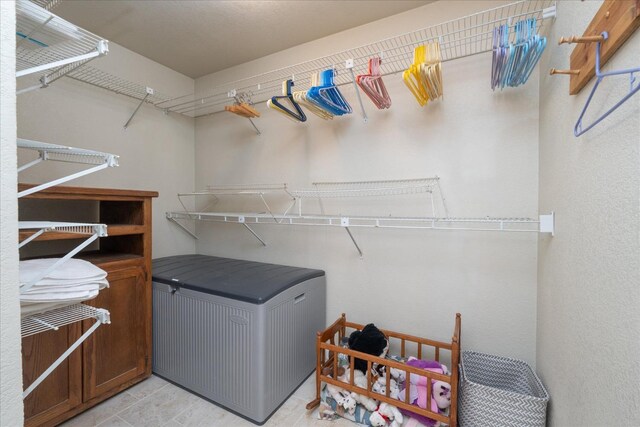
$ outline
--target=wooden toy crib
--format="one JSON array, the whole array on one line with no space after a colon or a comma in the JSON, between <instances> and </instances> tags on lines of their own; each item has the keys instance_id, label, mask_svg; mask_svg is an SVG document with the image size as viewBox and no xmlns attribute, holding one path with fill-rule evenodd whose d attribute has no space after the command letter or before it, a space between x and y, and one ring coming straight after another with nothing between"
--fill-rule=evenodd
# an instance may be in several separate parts
<instances>
[{"instance_id":1,"label":"wooden toy crib","mask_svg":"<svg viewBox=\"0 0 640 427\"><path fill-rule=\"evenodd\" d=\"M362 330L364 325L348 322L345 313L325 330L317 333L316 348L317 355L316 376L316 398L305 407L309 410L314 408L320 404L321 382L332 384L343 389L363 395L379 401L388 403L401 409L439 421L453 427L457 427L458 365L460 356L461 315L457 313L453 335L450 343L428 339L382 329L381 330L389 339L392 349L399 340L400 348L400 354L402 358L412 355L422 360L423 356L440 362L442 350L450 352L451 375L445 375L410 366L390 359L378 357L345 348L339 345L343 337L348 336L347 330ZM404 371L408 380L411 373L427 378L427 384L431 384L431 380L438 380L446 382L451 385L451 404L448 415L433 412L428 404L426 410L409 403L410 393L405 393L405 400L401 401L390 397L390 373L392 367ZM371 367L375 364L385 366L386 384L384 395L371 390L374 380ZM367 389L359 387L354 384L354 358L365 360L368 368L366 373L367 383ZM350 383L346 383L338 380L338 354L349 355ZM427 402L431 401L431 387L427 387ZM412 354L407 354L409 347L415 347L416 351ZM323 374L323 370L327 369L331 372L331 376Z\"/></svg>"}]
</instances>

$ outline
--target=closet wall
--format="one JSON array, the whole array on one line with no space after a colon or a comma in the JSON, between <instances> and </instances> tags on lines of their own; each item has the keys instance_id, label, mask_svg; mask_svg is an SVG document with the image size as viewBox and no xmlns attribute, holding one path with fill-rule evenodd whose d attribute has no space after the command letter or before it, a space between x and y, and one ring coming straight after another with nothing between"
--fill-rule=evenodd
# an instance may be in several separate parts
<instances>
[{"instance_id":1,"label":"closet wall","mask_svg":"<svg viewBox=\"0 0 640 427\"><path fill-rule=\"evenodd\" d=\"M119 167L106 169L71 182L65 185L89 186L160 191L159 197L153 201L153 257L194 252L194 242L167 222L163 214L168 210L176 210L179 205L175 196L177 192L194 186L194 128L193 119L178 115L167 115L149 105L143 105L125 131L123 126L137 106L139 101L63 77L48 88L18 95L18 137L108 152L120 156ZM130 81L145 84L168 96L176 96L192 93L194 83L192 79L110 42L110 53L105 57L94 60L91 65ZM63 171L76 171L78 166L51 162L33 168L20 175L20 182L37 182L62 176ZM34 153L20 153L20 164L29 159Z\"/></svg>"},{"instance_id":2,"label":"closet wall","mask_svg":"<svg viewBox=\"0 0 640 427\"><path fill-rule=\"evenodd\" d=\"M640 97L636 95L595 128L579 138L573 137L573 127L594 84L593 80L576 96L568 96L568 78L542 73L540 88L540 210L556 210L556 237L542 237L539 243L537 361L538 371L551 395L550 426L583 425L640 425L640 399L638 355L640 351L640 161ZM555 42L560 36L581 35L602 2L562 2L558 3L558 19L551 29L550 40ZM585 124L604 112L628 92L629 77L615 77L602 81L585 120ZM606 71L640 66L640 32L636 32L604 67ZM554 47L541 65L541 70L569 68L569 57L572 47Z\"/></svg>"},{"instance_id":3,"label":"closet wall","mask_svg":"<svg viewBox=\"0 0 640 427\"><path fill-rule=\"evenodd\" d=\"M0 187L0 354L0 426L15 426L22 425L23 415L21 362L20 349L20 313L18 289L18 252L16 242L18 238L17 223L16 174L16 156L15 141L16 137L15 72L15 6L13 2L1 1L0 6L0 109Z\"/></svg>"},{"instance_id":4,"label":"closet wall","mask_svg":"<svg viewBox=\"0 0 640 427\"><path fill-rule=\"evenodd\" d=\"M439 176L451 216L538 216L538 75L536 71L526 86L494 93L490 89L491 54L482 55L443 63L444 99L421 109L397 75L384 78L394 104L389 111L377 111L368 100L364 100L370 121L363 124L353 87L340 88L354 107L354 114L327 123L311 116L306 124L295 124L261 104L256 107L264 116L254 121L263 133L258 137L247 120L226 112L195 120L196 189L212 184L287 182L292 188L309 186L314 181L390 179ZM239 225L201 223L196 226L200 237L195 246L199 253L325 269L328 277L328 322L343 312L357 322L373 321L388 328L450 340L455 312L463 313L463 348L517 357L535 364L537 245L537 233L515 233L358 229L352 230L365 255L360 259L345 230L265 225L254 227L269 244L265 248ZM196 90L205 95L215 84L256 74L490 8L503 2L442 1L340 33L196 80ZM332 212L420 215L430 215L425 195L415 195L379 204L369 201L332 201ZM261 209L244 199L222 200L217 208L222 210ZM272 203L284 211L285 200ZM308 201L308 210L317 209L313 201Z\"/></svg>"}]
</instances>

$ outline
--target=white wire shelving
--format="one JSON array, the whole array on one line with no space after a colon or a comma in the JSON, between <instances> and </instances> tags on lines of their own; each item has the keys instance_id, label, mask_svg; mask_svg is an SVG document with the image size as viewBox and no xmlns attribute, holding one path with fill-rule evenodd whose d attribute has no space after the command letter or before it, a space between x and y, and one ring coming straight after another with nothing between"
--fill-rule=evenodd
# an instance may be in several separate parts
<instances>
[{"instance_id":1,"label":"white wire shelving","mask_svg":"<svg viewBox=\"0 0 640 427\"><path fill-rule=\"evenodd\" d=\"M17 0L16 5L16 77L18 78L38 73L40 84L23 89L19 93L47 86L56 80L96 58L108 54L108 42L96 35L73 24L57 16L44 7L53 7L55 2L42 3L43 7L28 0Z\"/></svg>"},{"instance_id":2,"label":"white wire shelving","mask_svg":"<svg viewBox=\"0 0 640 427\"><path fill-rule=\"evenodd\" d=\"M287 79L294 79L296 90L305 90L309 88L312 73L329 68L335 68L336 72L335 81L337 85L352 84L353 75L367 73L368 59L374 56L382 56L381 72L383 76L393 74L406 70L412 62L415 47L437 39L440 43L444 62L492 51L492 32L495 27L506 24L513 26L520 20L532 18L537 20L539 33L546 31L547 20L556 16L555 0L523 0L392 37L372 43L301 63L284 67L224 84L214 88L204 96L188 95L157 103L156 106L170 112L174 112L194 117L202 117L224 110L224 105L228 103L233 94L245 94L251 97L254 103L265 101L275 95L281 95L282 82Z\"/></svg>"},{"instance_id":3,"label":"white wire shelving","mask_svg":"<svg viewBox=\"0 0 640 427\"><path fill-rule=\"evenodd\" d=\"M62 327L73 323L91 319L95 319L95 323L60 356L23 392L23 399L27 397L30 393L96 330L101 325L110 323L110 314L107 310L93 307L82 304L74 304L72 305L51 310L42 313L30 315L22 318L21 323L21 337L26 337L48 331L56 331Z\"/></svg>"},{"instance_id":4,"label":"white wire shelving","mask_svg":"<svg viewBox=\"0 0 640 427\"><path fill-rule=\"evenodd\" d=\"M62 326L94 317L97 321L75 342L22 393L24 399L101 325L110 322L109 311L102 309L98 309L80 304L74 304L22 318L22 337L28 336L49 330L57 330ZM18 193L19 198L108 167L118 166L118 155L22 139L17 139L17 148L38 151L38 158L18 168L18 173L47 160L91 165L89 168L43 184L37 185ZM18 229L27 236L17 246L21 248L46 233L56 233L71 234L83 241L41 272L25 279L19 284L21 293L27 292L38 282L99 238L107 236L107 225L87 223L43 221L19 221Z\"/></svg>"},{"instance_id":5,"label":"white wire shelving","mask_svg":"<svg viewBox=\"0 0 640 427\"><path fill-rule=\"evenodd\" d=\"M286 193L292 196L299 207L296 213L290 213L290 207L281 215L270 210L266 212L254 213L196 211L166 212L166 218L176 224L196 238L195 234L179 221L203 221L236 224L242 225L266 247L265 242L251 226L261 224L326 227L341 227L345 229L359 254L364 255L350 229L354 228L481 231L549 233L553 235L555 218L554 213L533 218L495 218L491 217L473 218L450 217L442 194L438 177L426 178L399 180L341 182L316 182L311 189L288 189ZM391 196L427 193L431 202L431 216L394 216L327 214L323 205L323 199L334 198L351 198L372 197L386 199ZM317 199L320 203L321 213L302 213L302 199ZM205 194L203 193L183 193L187 194Z\"/></svg>"},{"instance_id":6,"label":"white wire shelving","mask_svg":"<svg viewBox=\"0 0 640 427\"><path fill-rule=\"evenodd\" d=\"M19 230L25 230L34 231L31 235L21 242L18 247L21 248L30 242L36 239L45 233L49 232L68 233L76 235L80 238L87 237L81 243L67 253L48 268L37 275L20 284L20 290L22 294L30 289L38 282L100 237L107 237L107 225L103 224L39 221L19 221Z\"/></svg>"},{"instance_id":7,"label":"white wire shelving","mask_svg":"<svg viewBox=\"0 0 640 427\"><path fill-rule=\"evenodd\" d=\"M276 194L284 195L292 200L282 215L287 215L296 202L296 198L291 194L286 183L279 184L233 184L221 186L215 186L211 185L207 186L205 190L191 193L178 193L178 200L186 212L189 211L184 202L184 197L200 197L205 196L213 199L203 210L207 211L219 201L220 196L242 196L257 197L266 209L266 213L271 217L273 221L277 221L276 217L265 196ZM193 237L198 239L198 236L187 227L174 218L166 217L176 224ZM262 244L266 246L266 244L248 224L243 224Z\"/></svg>"},{"instance_id":8,"label":"white wire shelving","mask_svg":"<svg viewBox=\"0 0 640 427\"><path fill-rule=\"evenodd\" d=\"M36 151L40 154L38 158L19 167L18 173L28 169L44 161L55 161L91 165L87 169L41 184L17 193L19 198L42 190L98 171L110 167L114 167L118 166L118 160L119 156L112 154L60 145L41 142L24 139L17 139L17 148Z\"/></svg>"}]
</instances>

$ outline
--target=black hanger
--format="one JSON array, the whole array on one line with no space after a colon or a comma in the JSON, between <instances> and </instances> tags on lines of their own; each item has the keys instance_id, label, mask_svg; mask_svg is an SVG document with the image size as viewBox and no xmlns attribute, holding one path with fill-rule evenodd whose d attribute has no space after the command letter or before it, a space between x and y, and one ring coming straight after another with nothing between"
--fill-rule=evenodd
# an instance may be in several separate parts
<instances>
[{"instance_id":1,"label":"black hanger","mask_svg":"<svg viewBox=\"0 0 640 427\"><path fill-rule=\"evenodd\" d=\"M271 103L279 108L282 112L286 113L295 119L301 122L305 122L307 118L304 112L298 103L295 102L291 92L291 88L294 84L292 80L290 79L283 83L283 92L287 95L279 96L275 96L271 98ZM297 112L297 114L290 110L284 106L278 101L280 99L288 99L291 104Z\"/></svg>"}]
</instances>

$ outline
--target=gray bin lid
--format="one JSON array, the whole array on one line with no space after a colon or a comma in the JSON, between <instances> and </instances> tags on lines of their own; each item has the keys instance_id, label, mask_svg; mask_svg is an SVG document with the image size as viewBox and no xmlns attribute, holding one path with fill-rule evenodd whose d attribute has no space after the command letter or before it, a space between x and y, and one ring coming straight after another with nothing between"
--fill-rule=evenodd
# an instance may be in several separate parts
<instances>
[{"instance_id":1,"label":"gray bin lid","mask_svg":"<svg viewBox=\"0 0 640 427\"><path fill-rule=\"evenodd\" d=\"M152 281L157 282L256 304L262 304L283 291L297 284L307 280L325 275L324 271L320 270L295 267L202 255L180 255L154 259L152 263Z\"/></svg>"}]
</instances>

